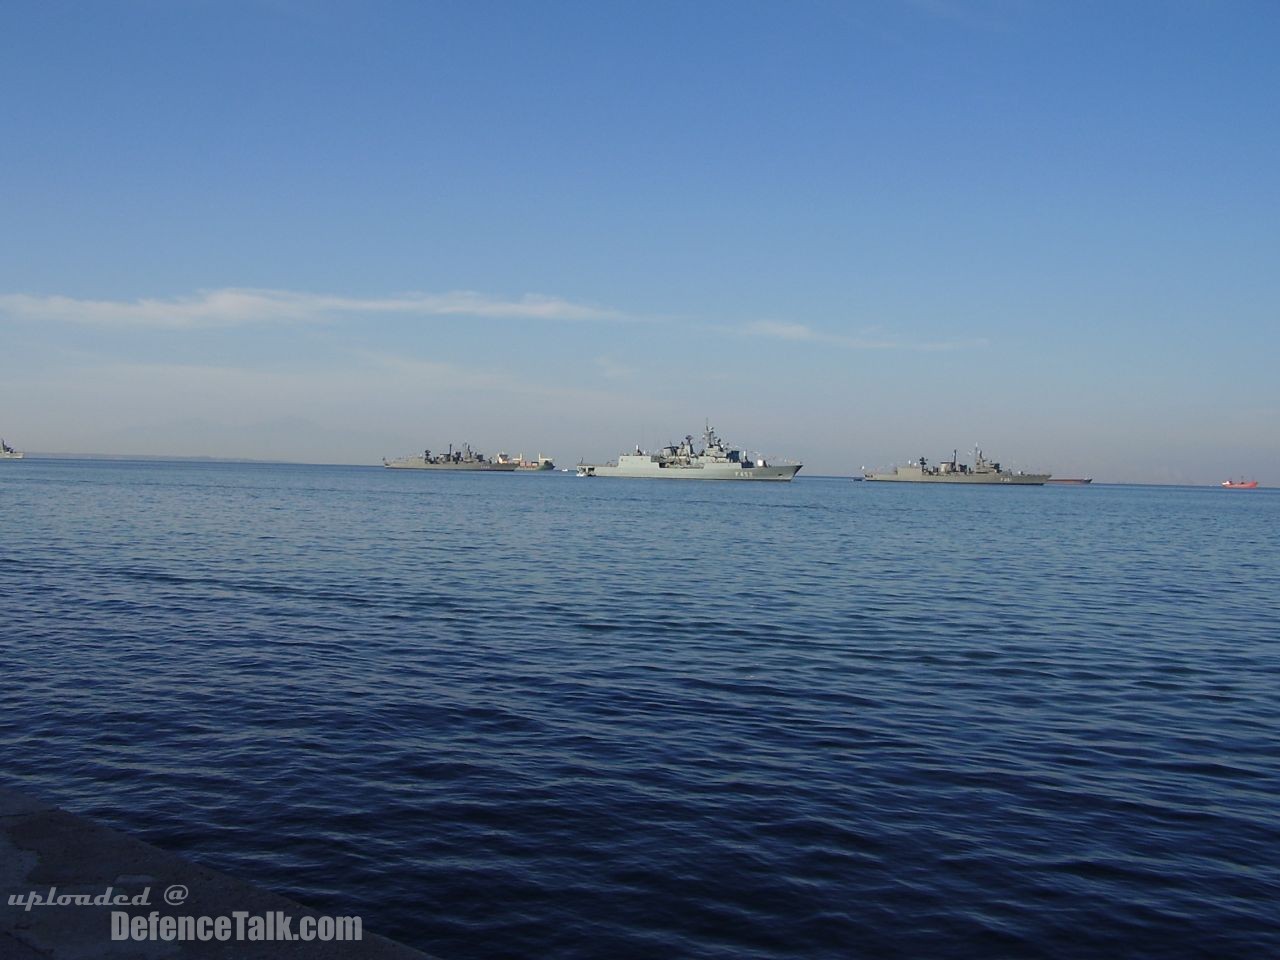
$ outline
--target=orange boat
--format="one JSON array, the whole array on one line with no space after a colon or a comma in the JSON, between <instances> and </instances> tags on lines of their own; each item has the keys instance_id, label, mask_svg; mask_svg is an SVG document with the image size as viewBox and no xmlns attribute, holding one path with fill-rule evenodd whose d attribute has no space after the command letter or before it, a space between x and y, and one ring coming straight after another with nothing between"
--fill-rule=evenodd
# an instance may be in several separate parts
<instances>
[{"instance_id":1,"label":"orange boat","mask_svg":"<svg viewBox=\"0 0 1280 960\"><path fill-rule=\"evenodd\" d=\"M1257 487L1259 483L1255 480L1245 481L1242 478L1239 482L1228 480L1222 482L1221 486L1225 488L1238 489L1253 489Z\"/></svg>"}]
</instances>

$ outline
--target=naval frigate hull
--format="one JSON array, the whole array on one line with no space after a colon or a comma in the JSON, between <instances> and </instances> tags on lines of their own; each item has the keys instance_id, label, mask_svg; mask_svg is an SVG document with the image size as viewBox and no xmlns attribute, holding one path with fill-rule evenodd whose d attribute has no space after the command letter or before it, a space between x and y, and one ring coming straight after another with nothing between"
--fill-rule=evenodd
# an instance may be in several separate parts
<instances>
[{"instance_id":1,"label":"naval frigate hull","mask_svg":"<svg viewBox=\"0 0 1280 960\"><path fill-rule=\"evenodd\" d=\"M627 469L606 465L579 466L578 477L611 477L616 478L720 481L766 481L783 482L790 481L800 469L801 465L756 466L720 465L657 466L647 469Z\"/></svg>"},{"instance_id":2,"label":"naval frigate hull","mask_svg":"<svg viewBox=\"0 0 1280 960\"><path fill-rule=\"evenodd\" d=\"M863 478L868 481L915 483L961 484L1004 485L1044 485L1049 479L1049 475L1024 474L990 475L957 474L951 475L918 475L868 474Z\"/></svg>"},{"instance_id":3,"label":"naval frigate hull","mask_svg":"<svg viewBox=\"0 0 1280 960\"><path fill-rule=\"evenodd\" d=\"M742 451L728 446L722 442L708 423L703 436L705 447L700 450L696 448L692 435L687 435L679 445L671 444L653 453L642 451L638 445L633 453L623 453L615 461L603 464L578 464L577 473L579 477L608 477L612 478L789 482L801 468L800 464L771 465L762 457L747 458Z\"/></svg>"},{"instance_id":4,"label":"naval frigate hull","mask_svg":"<svg viewBox=\"0 0 1280 960\"><path fill-rule=\"evenodd\" d=\"M434 463L426 462L420 457L414 457L388 461L384 463L385 468L443 471L500 472L512 472L518 466L514 463L469 463L465 462L455 463Z\"/></svg>"},{"instance_id":5,"label":"naval frigate hull","mask_svg":"<svg viewBox=\"0 0 1280 960\"><path fill-rule=\"evenodd\" d=\"M1043 485L1050 480L1050 474L1040 474L1002 469L1001 464L985 457L980 449L975 448L975 465L971 467L959 461L955 451L950 461L931 466L922 456L918 461L899 466L889 473L866 472L863 479L870 481L922 483L1000 485Z\"/></svg>"}]
</instances>

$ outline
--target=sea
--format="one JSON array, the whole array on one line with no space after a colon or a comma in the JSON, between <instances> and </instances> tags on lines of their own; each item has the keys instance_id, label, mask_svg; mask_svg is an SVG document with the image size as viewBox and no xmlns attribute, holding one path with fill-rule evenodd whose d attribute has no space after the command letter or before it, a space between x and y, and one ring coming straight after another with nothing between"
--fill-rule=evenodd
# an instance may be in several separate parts
<instances>
[{"instance_id":1,"label":"sea","mask_svg":"<svg viewBox=\"0 0 1280 960\"><path fill-rule=\"evenodd\" d=\"M789 484L582 480L566 474L459 474L303 465L31 459L0 464L0 780L194 859L448 960L507 958L1266 958L1280 955L1280 491L1141 486L997 487L879 484L803 476Z\"/></svg>"}]
</instances>

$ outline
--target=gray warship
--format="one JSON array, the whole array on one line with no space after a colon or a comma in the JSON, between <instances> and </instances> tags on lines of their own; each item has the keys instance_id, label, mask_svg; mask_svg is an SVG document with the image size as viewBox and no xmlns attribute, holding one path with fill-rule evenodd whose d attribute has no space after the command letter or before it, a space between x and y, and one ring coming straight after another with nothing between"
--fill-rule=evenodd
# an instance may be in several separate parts
<instances>
[{"instance_id":1,"label":"gray warship","mask_svg":"<svg viewBox=\"0 0 1280 960\"><path fill-rule=\"evenodd\" d=\"M433 455L428 448L420 455L403 457L391 460L383 459L383 466L389 468L458 471L476 471L509 472L516 470L519 465L518 461L509 457L504 453L499 453L495 459L489 459L483 454L472 451L468 443L456 452L450 443L448 453Z\"/></svg>"},{"instance_id":2,"label":"gray warship","mask_svg":"<svg viewBox=\"0 0 1280 960\"><path fill-rule=\"evenodd\" d=\"M1050 478L1050 474L1033 474L1003 470L1000 463L987 460L980 449L975 448L975 463L973 467L958 462L955 450L951 461L930 465L923 456L917 462L896 467L892 473L865 472L864 479L870 481L921 482L946 483L1044 485Z\"/></svg>"},{"instance_id":3,"label":"gray warship","mask_svg":"<svg viewBox=\"0 0 1280 960\"><path fill-rule=\"evenodd\" d=\"M25 455L22 451L17 450L10 446L2 439L0 439L0 459L24 459Z\"/></svg>"},{"instance_id":4,"label":"gray warship","mask_svg":"<svg viewBox=\"0 0 1280 960\"><path fill-rule=\"evenodd\" d=\"M790 481L801 468L801 464L770 465L764 458L748 458L742 451L725 446L708 424L703 433L704 449L695 449L693 437L689 435L678 445L669 445L654 453L642 451L638 446L633 454L621 454L615 462L598 465L580 464L577 469L577 477L605 477L702 480L749 480Z\"/></svg>"}]
</instances>

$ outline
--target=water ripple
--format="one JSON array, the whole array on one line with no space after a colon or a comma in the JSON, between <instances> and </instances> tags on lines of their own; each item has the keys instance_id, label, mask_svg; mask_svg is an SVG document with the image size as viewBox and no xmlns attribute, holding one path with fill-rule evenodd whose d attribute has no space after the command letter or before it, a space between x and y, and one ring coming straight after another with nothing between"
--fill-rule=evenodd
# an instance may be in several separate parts
<instances>
[{"instance_id":1,"label":"water ripple","mask_svg":"<svg viewBox=\"0 0 1280 960\"><path fill-rule=\"evenodd\" d=\"M378 469L28 461L0 473L7 532L0 567L6 606L0 745L6 774L64 804L320 907L360 913L369 927L446 957L1255 957L1280 954L1280 826L1276 622L1280 621L1280 496L1183 489L925 489L801 479L790 485L585 484L555 476L410 476Z\"/></svg>"}]
</instances>

